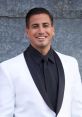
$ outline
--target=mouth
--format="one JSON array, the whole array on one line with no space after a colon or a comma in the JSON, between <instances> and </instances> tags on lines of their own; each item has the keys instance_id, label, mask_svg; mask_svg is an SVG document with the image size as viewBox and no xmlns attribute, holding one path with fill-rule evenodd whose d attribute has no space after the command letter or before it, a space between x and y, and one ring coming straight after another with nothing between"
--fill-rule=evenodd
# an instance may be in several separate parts
<instances>
[{"instance_id":1,"label":"mouth","mask_svg":"<svg viewBox=\"0 0 82 117\"><path fill-rule=\"evenodd\" d=\"M44 40L47 36L37 36L39 37L35 37L38 38L40 40Z\"/></svg>"}]
</instances>

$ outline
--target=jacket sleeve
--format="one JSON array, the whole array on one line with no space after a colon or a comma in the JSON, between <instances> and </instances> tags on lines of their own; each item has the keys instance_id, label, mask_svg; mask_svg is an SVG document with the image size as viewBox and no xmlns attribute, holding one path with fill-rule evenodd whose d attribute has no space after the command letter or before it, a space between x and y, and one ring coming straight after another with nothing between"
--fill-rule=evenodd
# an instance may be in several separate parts
<instances>
[{"instance_id":1,"label":"jacket sleeve","mask_svg":"<svg viewBox=\"0 0 82 117\"><path fill-rule=\"evenodd\" d=\"M7 70L6 71L3 65L0 65L0 117L13 117L14 109L14 95L13 86L12 83L13 85L12 81L11 81L8 73Z\"/></svg>"},{"instance_id":2,"label":"jacket sleeve","mask_svg":"<svg viewBox=\"0 0 82 117\"><path fill-rule=\"evenodd\" d=\"M72 117L82 117L82 85L81 78L78 65L77 61L75 59L74 67L73 65L74 69L73 67L74 71L74 78L73 83L72 96L73 96L72 99Z\"/></svg>"}]
</instances>

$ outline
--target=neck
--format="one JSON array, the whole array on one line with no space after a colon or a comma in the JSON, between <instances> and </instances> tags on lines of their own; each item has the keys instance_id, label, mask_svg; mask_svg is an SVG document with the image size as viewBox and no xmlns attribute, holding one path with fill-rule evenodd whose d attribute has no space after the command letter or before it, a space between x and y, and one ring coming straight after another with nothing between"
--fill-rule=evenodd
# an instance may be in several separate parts
<instances>
[{"instance_id":1,"label":"neck","mask_svg":"<svg viewBox=\"0 0 82 117\"><path fill-rule=\"evenodd\" d=\"M33 46L32 47L34 48L38 51L43 55L47 55L48 51L49 51L51 46L47 47L48 48L42 47L37 48Z\"/></svg>"},{"instance_id":2,"label":"neck","mask_svg":"<svg viewBox=\"0 0 82 117\"><path fill-rule=\"evenodd\" d=\"M48 50L44 49L46 50L40 49L42 50L39 49L38 51L43 55L47 55L47 54L50 49L51 48L47 49Z\"/></svg>"}]
</instances>

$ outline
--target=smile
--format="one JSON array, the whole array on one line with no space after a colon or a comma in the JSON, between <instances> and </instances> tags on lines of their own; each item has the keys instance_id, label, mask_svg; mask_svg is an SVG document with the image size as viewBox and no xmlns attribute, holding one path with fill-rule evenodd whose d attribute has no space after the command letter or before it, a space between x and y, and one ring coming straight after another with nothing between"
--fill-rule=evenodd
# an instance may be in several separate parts
<instances>
[{"instance_id":1,"label":"smile","mask_svg":"<svg viewBox=\"0 0 82 117\"><path fill-rule=\"evenodd\" d=\"M36 37L39 39L44 39L48 36L38 36L40 37Z\"/></svg>"}]
</instances>

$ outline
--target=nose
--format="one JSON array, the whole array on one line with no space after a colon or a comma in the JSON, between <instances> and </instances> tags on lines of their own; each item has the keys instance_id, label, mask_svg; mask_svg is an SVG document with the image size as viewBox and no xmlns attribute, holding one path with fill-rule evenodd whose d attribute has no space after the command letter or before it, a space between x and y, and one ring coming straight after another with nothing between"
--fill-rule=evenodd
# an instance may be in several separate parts
<instances>
[{"instance_id":1,"label":"nose","mask_svg":"<svg viewBox=\"0 0 82 117\"><path fill-rule=\"evenodd\" d=\"M44 34L44 29L41 25L39 28L39 34Z\"/></svg>"}]
</instances>

